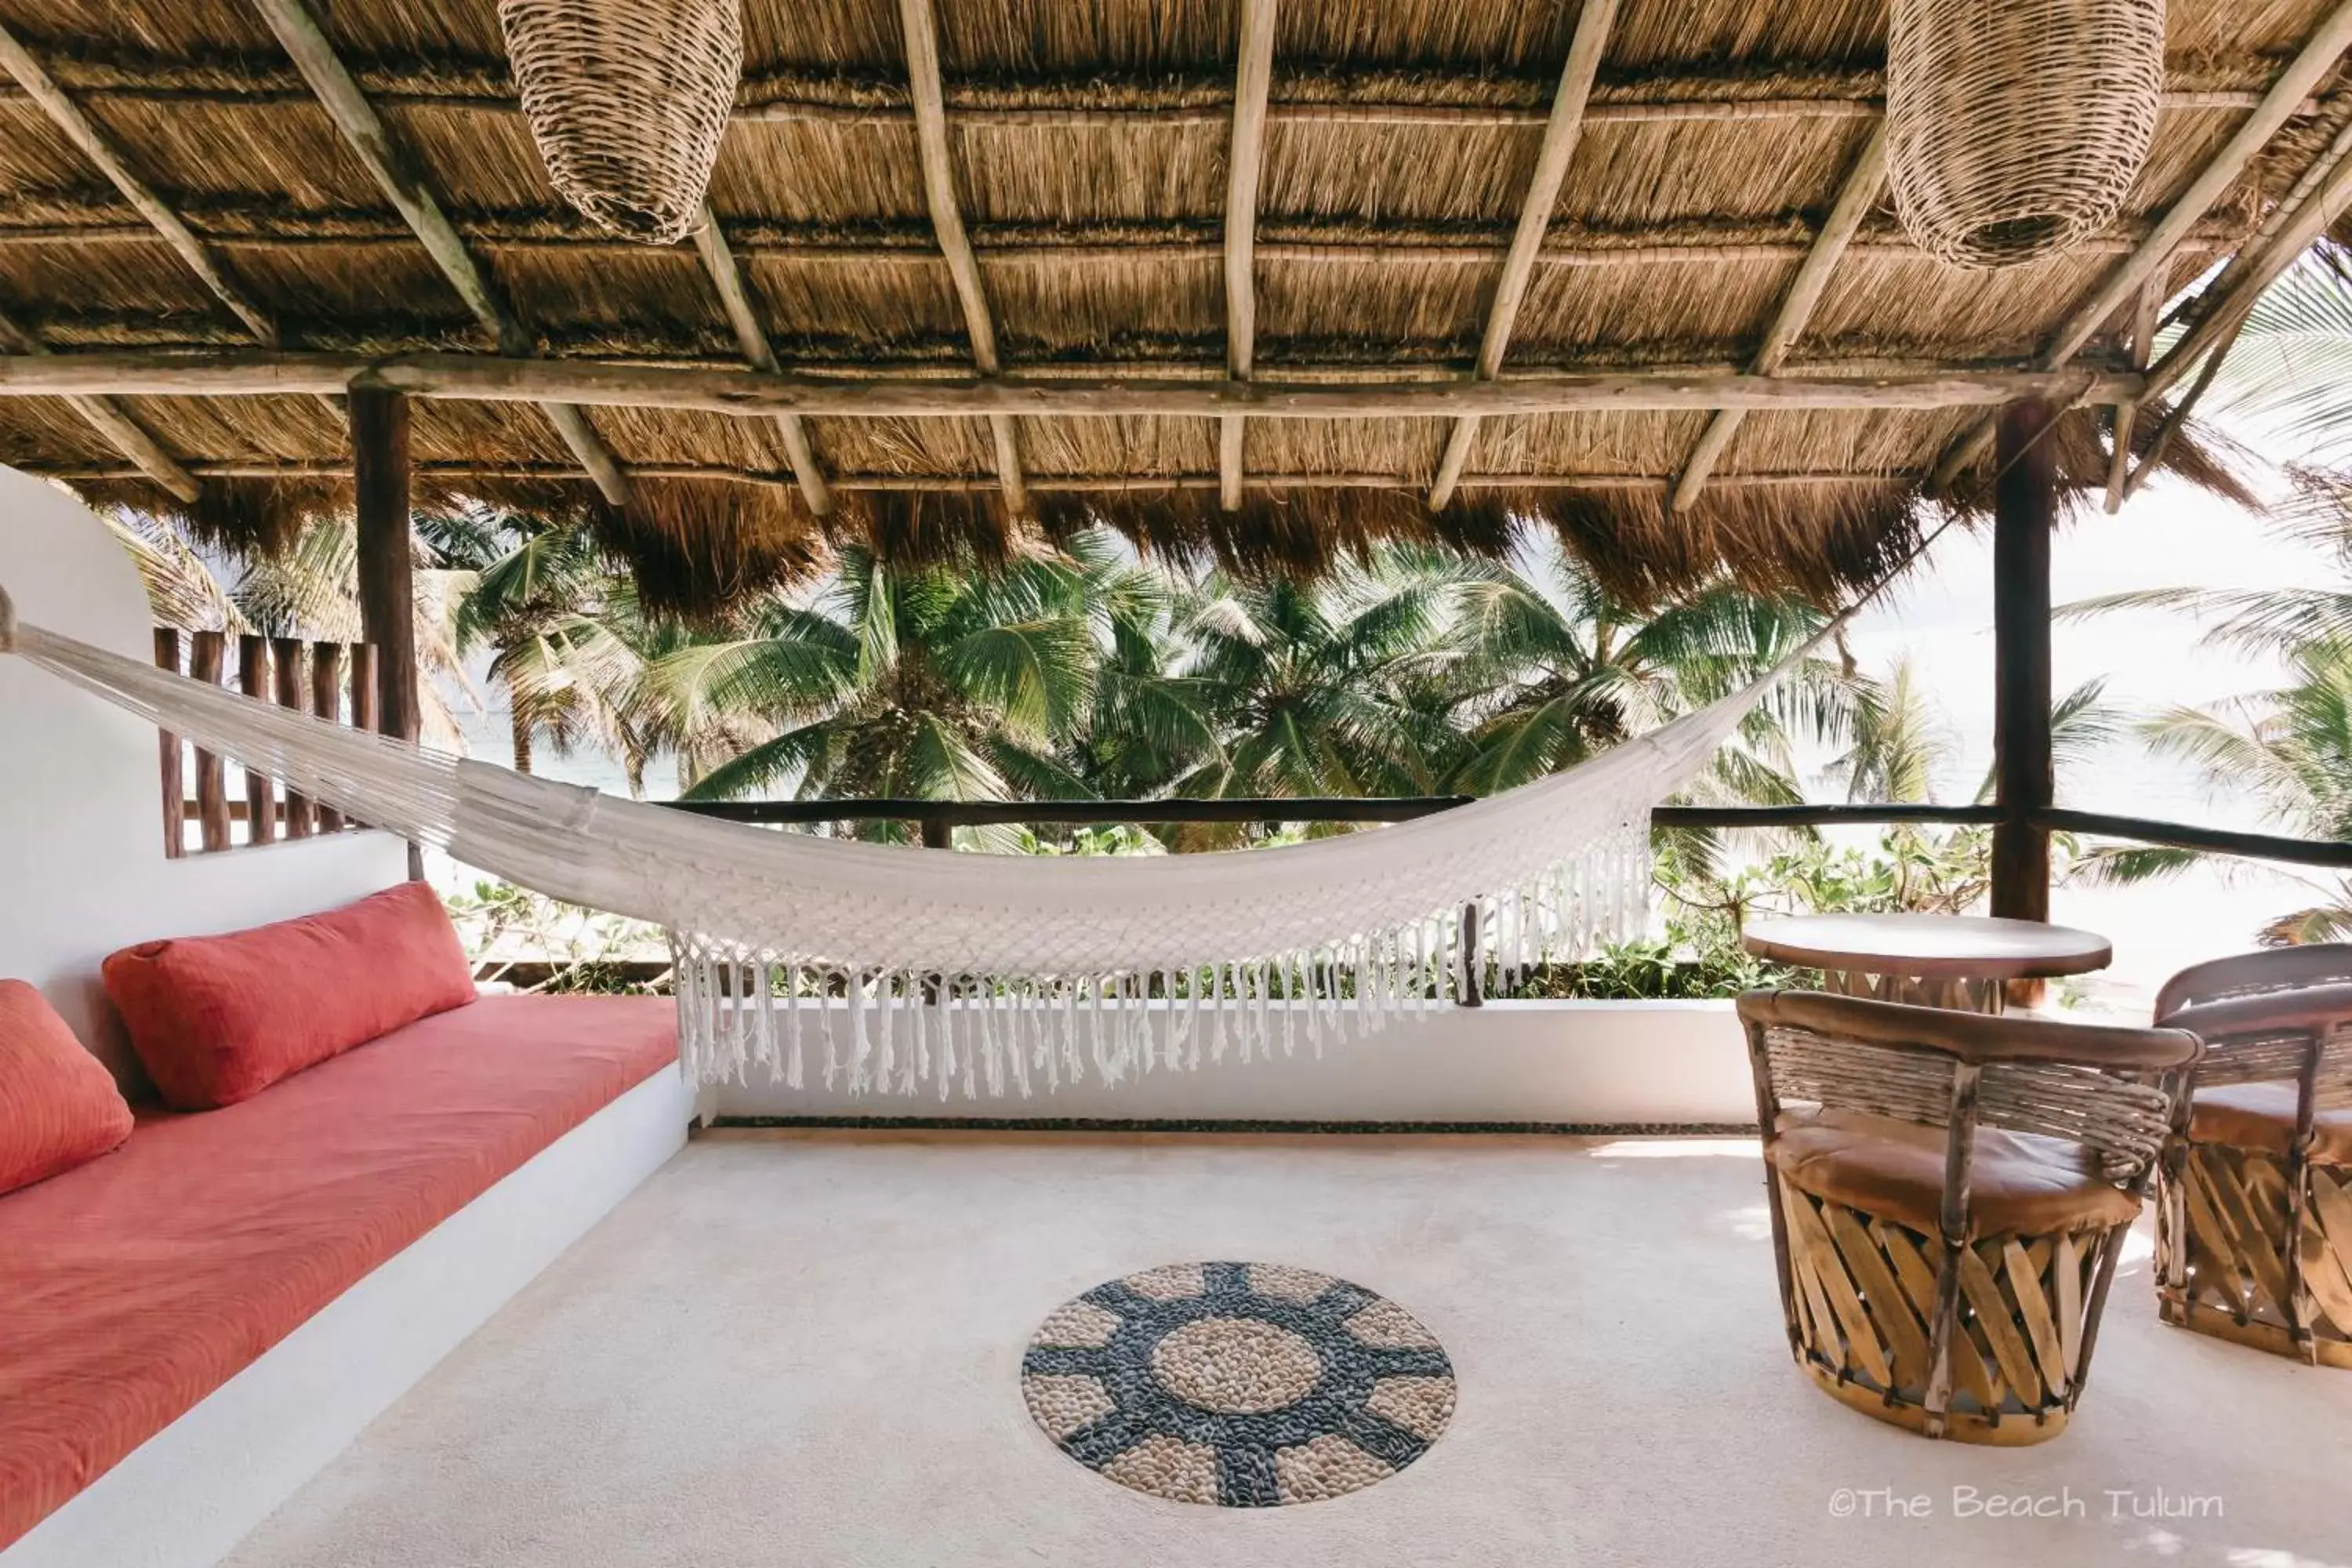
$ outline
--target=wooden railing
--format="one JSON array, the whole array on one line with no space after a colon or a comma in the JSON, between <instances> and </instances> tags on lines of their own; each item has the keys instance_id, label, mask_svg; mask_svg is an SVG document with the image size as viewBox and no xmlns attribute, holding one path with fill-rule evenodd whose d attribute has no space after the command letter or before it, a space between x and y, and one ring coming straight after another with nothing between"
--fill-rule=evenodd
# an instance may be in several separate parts
<instances>
[{"instance_id":1,"label":"wooden railing","mask_svg":"<svg viewBox=\"0 0 2352 1568\"><path fill-rule=\"evenodd\" d=\"M376 681L372 646L157 627L153 645L156 666L215 684L233 683L244 695L368 731L376 729ZM226 759L201 748L187 747L174 733L158 732L165 854L175 858L190 850L186 824L197 823L196 850L212 852L334 833L354 826L334 809L278 786L261 773L244 772L242 799L229 797Z\"/></svg>"}]
</instances>

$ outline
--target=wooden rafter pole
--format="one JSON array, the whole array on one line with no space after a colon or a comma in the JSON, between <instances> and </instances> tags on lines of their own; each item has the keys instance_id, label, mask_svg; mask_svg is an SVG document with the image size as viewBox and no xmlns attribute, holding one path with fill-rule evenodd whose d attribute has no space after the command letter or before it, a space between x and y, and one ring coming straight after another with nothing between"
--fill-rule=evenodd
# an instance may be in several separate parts
<instances>
[{"instance_id":1,"label":"wooden rafter pole","mask_svg":"<svg viewBox=\"0 0 2352 1568\"><path fill-rule=\"evenodd\" d=\"M2147 388L2136 402L2147 402L2168 391L2201 361L2190 387L2167 412L2140 464L2122 481L2121 497L2128 500L2158 468L2167 451L2219 376L2229 353L2266 289L2292 267L2352 201L2352 161L2338 159L2283 226L2270 235L2265 245L2241 252L2197 302L2200 309L2192 326L2147 375Z\"/></svg>"},{"instance_id":2,"label":"wooden rafter pole","mask_svg":"<svg viewBox=\"0 0 2352 1568\"><path fill-rule=\"evenodd\" d=\"M1834 205L1781 302L1749 367L1759 376L1777 374L1819 306L1833 273L1885 187L1887 133L1883 121L1873 132L1842 186ZM1671 499L1671 510L1680 512L1693 506L1743 421L1744 412L1727 409L1717 412L1690 457Z\"/></svg>"},{"instance_id":3,"label":"wooden rafter pole","mask_svg":"<svg viewBox=\"0 0 2352 1568\"><path fill-rule=\"evenodd\" d=\"M2237 129L2156 224L2137 249L2111 271L2048 339L2037 362L2045 369L2067 365L2109 317L2171 262L2179 245L2278 133L2352 43L2352 0L2339 0ZM1930 489L1946 489L1976 458L1994 434L1996 420L1981 420L1952 444L1930 478Z\"/></svg>"},{"instance_id":4,"label":"wooden rafter pole","mask_svg":"<svg viewBox=\"0 0 2352 1568\"><path fill-rule=\"evenodd\" d=\"M0 63L55 125L98 168L208 289L261 342L274 346L279 334L272 318L231 281L171 206L131 168L111 140L89 120L7 27L0 25Z\"/></svg>"},{"instance_id":5,"label":"wooden rafter pole","mask_svg":"<svg viewBox=\"0 0 2352 1568\"><path fill-rule=\"evenodd\" d=\"M2126 497L2132 440L2138 407L2137 398L2115 405L2112 416L2111 454L2104 509L2110 516L2119 512ZM2135 308L2130 331L2130 353L2132 367L2144 372L2150 363L2163 300L2164 282L2161 274L2155 274L2144 282Z\"/></svg>"},{"instance_id":6,"label":"wooden rafter pole","mask_svg":"<svg viewBox=\"0 0 2352 1568\"><path fill-rule=\"evenodd\" d=\"M1227 374L1238 382L1251 379L1254 363L1255 308L1255 226L1276 30L1277 0L1242 0L1234 104L1228 157L1229 172L1223 254L1227 314ZM1224 510L1237 510L1243 502L1245 416L1231 415L1220 419L1220 503Z\"/></svg>"},{"instance_id":7,"label":"wooden rafter pole","mask_svg":"<svg viewBox=\"0 0 2352 1568\"><path fill-rule=\"evenodd\" d=\"M79 416L134 466L138 472L183 502L193 502L198 494L198 479L110 396L100 395L71 395L63 399ZM26 356L52 356L52 353L37 337L5 315L0 313L0 352Z\"/></svg>"},{"instance_id":8,"label":"wooden rafter pole","mask_svg":"<svg viewBox=\"0 0 2352 1568\"><path fill-rule=\"evenodd\" d=\"M337 392L370 384L428 398L693 409L764 419L782 412L847 417L1166 416L1211 418L1232 413L1290 418L1475 417L1593 410L1708 410L1716 408L1929 408L1997 405L2036 395L2105 405L2143 394L2145 377L2122 371L1944 368L1869 371L1815 369L1768 377L1732 368L1516 374L1497 380L1160 379L1126 376L951 379L916 375L832 379L703 366L647 365L457 354L373 356L310 351L227 350L196 353L114 352L0 358L0 397L99 395L243 396Z\"/></svg>"},{"instance_id":9,"label":"wooden rafter pole","mask_svg":"<svg viewBox=\"0 0 2352 1568\"><path fill-rule=\"evenodd\" d=\"M1585 0L1547 121L1538 161L1486 321L1477 363L1478 378L1490 381L1498 376L1564 181L1584 125L1588 102L1613 25L1618 0ZM1449 436L1428 500L1433 510L1449 503L1468 458L1480 420L1474 416L1459 418Z\"/></svg>"},{"instance_id":10,"label":"wooden rafter pole","mask_svg":"<svg viewBox=\"0 0 2352 1568\"><path fill-rule=\"evenodd\" d=\"M501 353L523 355L532 351L531 338L473 258L426 182L399 145L302 0L251 0L351 148L367 168L476 319L492 332ZM627 501L630 488L622 468L579 407L567 403L549 403L542 412L609 502L618 505Z\"/></svg>"},{"instance_id":11,"label":"wooden rafter pole","mask_svg":"<svg viewBox=\"0 0 2352 1568\"><path fill-rule=\"evenodd\" d=\"M931 0L898 0L921 171L929 213L964 315L975 365L983 376L995 376L1001 369L994 328L979 267L962 221L948 140L936 25ZM989 417L997 470L1007 506L1016 517L1030 510L1015 427L1011 414L992 413Z\"/></svg>"},{"instance_id":12,"label":"wooden rafter pole","mask_svg":"<svg viewBox=\"0 0 2352 1568\"><path fill-rule=\"evenodd\" d=\"M781 366L741 272L711 209L706 205L693 241L706 271L719 295L745 359L758 371L776 374ZM800 416L782 413L774 420L804 500L813 511L822 516L831 510L834 500Z\"/></svg>"},{"instance_id":13,"label":"wooden rafter pole","mask_svg":"<svg viewBox=\"0 0 2352 1568\"><path fill-rule=\"evenodd\" d=\"M2341 160L2259 254L2244 257L2245 266L2229 268L2215 283L2213 298L2201 300L2199 320L2149 372L2144 398L2159 397L2206 356L2232 336L2263 293L2294 264L2352 201L2352 159Z\"/></svg>"}]
</instances>

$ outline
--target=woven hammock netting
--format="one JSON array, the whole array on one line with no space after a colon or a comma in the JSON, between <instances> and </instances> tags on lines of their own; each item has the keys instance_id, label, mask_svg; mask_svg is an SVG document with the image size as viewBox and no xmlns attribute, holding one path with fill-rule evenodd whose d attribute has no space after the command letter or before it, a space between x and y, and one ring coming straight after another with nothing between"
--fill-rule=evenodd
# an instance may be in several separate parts
<instances>
[{"instance_id":1,"label":"woven hammock netting","mask_svg":"<svg viewBox=\"0 0 2352 1568\"><path fill-rule=\"evenodd\" d=\"M742 66L740 0L499 0L498 8L527 121L555 189L593 223L625 237L660 247L674 244L698 226L709 181L733 105Z\"/></svg>"},{"instance_id":2,"label":"woven hammock netting","mask_svg":"<svg viewBox=\"0 0 2352 1568\"><path fill-rule=\"evenodd\" d=\"M1444 813L1374 831L1272 848L1160 857L1028 857L949 853L811 837L709 818L471 762L247 697L37 626L15 625L0 591L0 647L178 736L343 812L551 898L657 924L668 932L676 963L681 1054L704 1082L761 1074L797 1089L810 1073L853 1092L1020 1093L1307 1049L1358 1036L1552 957L1578 956L1647 928L1650 809L1696 778L1763 694L1819 637L1752 685L1560 774ZM1465 905L1478 906L1475 952L1465 940Z\"/></svg>"},{"instance_id":3,"label":"woven hammock netting","mask_svg":"<svg viewBox=\"0 0 2352 1568\"><path fill-rule=\"evenodd\" d=\"M1887 72L1888 179L1900 221L1917 245L1948 264L1976 269L2008 267L2063 252L2111 223L2141 172L2155 128L2164 79L2164 0L1891 0Z\"/></svg>"}]
</instances>

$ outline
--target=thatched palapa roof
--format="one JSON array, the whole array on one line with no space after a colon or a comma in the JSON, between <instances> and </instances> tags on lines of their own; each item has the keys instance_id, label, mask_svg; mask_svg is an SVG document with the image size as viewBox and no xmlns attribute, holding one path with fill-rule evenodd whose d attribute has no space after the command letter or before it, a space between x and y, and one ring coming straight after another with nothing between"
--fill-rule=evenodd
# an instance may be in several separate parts
<instances>
[{"instance_id":1,"label":"thatched palapa roof","mask_svg":"<svg viewBox=\"0 0 2352 1568\"><path fill-rule=\"evenodd\" d=\"M2338 56L2352 30L2344 0L2170 0L2166 98L2147 167L2111 229L2071 254L1996 272L1955 270L1909 243L1883 189L1884 0L744 0L745 73L708 197L713 225L694 241L654 249L603 235L554 195L530 138L489 0L0 0L0 459L249 542L345 498L351 457L335 392L361 374L411 390L419 488L585 506L666 600L688 607L809 568L827 538L863 537L898 558L983 557L1094 521L1154 549L1287 570L1380 538L1436 539L1492 552L1523 523L1554 527L1615 584L1651 596L1718 571L1828 598L1877 576L1912 544L1921 499L1980 496L1991 407L2028 393L2072 406L2059 439L2070 484L2109 485L2111 405L2135 402L2131 443L2212 484L2228 480L2194 439L2164 433L2182 365L2144 376L2147 310L2235 255L2186 315L2215 322L2344 205L2352 103Z\"/></svg>"}]
</instances>

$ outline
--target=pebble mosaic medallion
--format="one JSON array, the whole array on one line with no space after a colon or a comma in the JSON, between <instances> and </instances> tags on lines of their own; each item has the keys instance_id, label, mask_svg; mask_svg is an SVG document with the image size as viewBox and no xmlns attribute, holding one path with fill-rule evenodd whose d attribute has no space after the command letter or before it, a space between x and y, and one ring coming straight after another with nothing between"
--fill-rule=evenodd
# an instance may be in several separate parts
<instances>
[{"instance_id":1,"label":"pebble mosaic medallion","mask_svg":"<svg viewBox=\"0 0 2352 1568\"><path fill-rule=\"evenodd\" d=\"M1454 1408L1455 1384L1450 1360L1427 1330L1402 1308L1360 1286L1310 1270L1265 1263L1210 1262L1168 1265L1101 1284L1057 1309L1037 1331L1024 1359L1023 1391L1033 1419L1070 1457L1129 1489L1179 1500L1234 1507L1279 1506L1335 1497L1386 1479L1421 1457L1445 1429Z\"/></svg>"}]
</instances>

